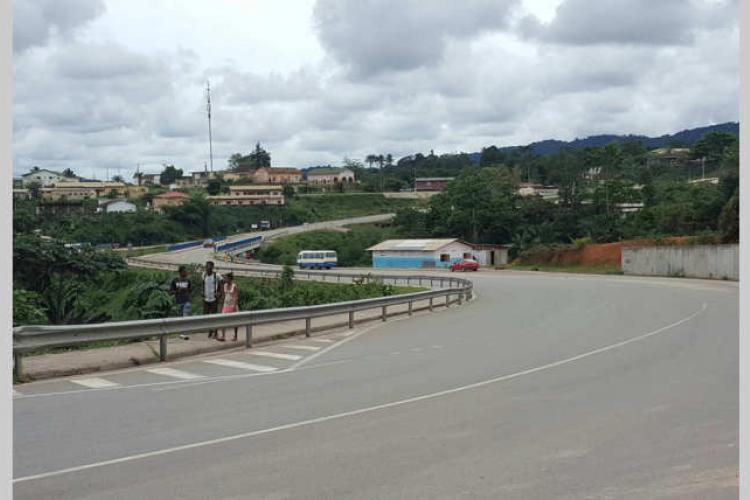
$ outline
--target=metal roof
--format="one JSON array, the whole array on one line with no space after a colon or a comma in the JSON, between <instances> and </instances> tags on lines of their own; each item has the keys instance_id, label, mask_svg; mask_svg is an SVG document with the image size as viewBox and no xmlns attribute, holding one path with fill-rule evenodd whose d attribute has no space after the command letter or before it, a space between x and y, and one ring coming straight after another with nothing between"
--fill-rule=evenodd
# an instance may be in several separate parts
<instances>
[{"instance_id":1,"label":"metal roof","mask_svg":"<svg viewBox=\"0 0 750 500\"><path fill-rule=\"evenodd\" d=\"M460 241L456 238L450 238L448 239L396 239L384 241L367 249L369 251L434 251L455 242Z\"/></svg>"}]
</instances>

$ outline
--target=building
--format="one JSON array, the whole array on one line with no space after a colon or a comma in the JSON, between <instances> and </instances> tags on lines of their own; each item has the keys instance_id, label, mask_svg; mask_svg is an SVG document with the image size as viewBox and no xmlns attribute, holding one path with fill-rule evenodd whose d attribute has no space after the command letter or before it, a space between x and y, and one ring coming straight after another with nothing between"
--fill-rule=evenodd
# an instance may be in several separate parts
<instances>
[{"instance_id":1,"label":"building","mask_svg":"<svg viewBox=\"0 0 750 500\"><path fill-rule=\"evenodd\" d=\"M108 196L113 193L118 194L124 194L126 191L126 184L119 182L90 181L88 182L61 182L55 183L50 187L46 187L40 188L42 199L49 200L81 200L89 198L98 198Z\"/></svg>"},{"instance_id":2,"label":"building","mask_svg":"<svg viewBox=\"0 0 750 500\"><path fill-rule=\"evenodd\" d=\"M186 202L189 197L184 193L173 191L172 191L153 196L152 204L153 210L158 213L162 212L164 207L171 206L179 206Z\"/></svg>"},{"instance_id":3,"label":"building","mask_svg":"<svg viewBox=\"0 0 750 500\"><path fill-rule=\"evenodd\" d=\"M285 201L283 194L283 188L279 185L243 185L239 186L229 186L230 193L208 197L209 201L215 205L228 206L274 205L284 205Z\"/></svg>"},{"instance_id":4,"label":"building","mask_svg":"<svg viewBox=\"0 0 750 500\"><path fill-rule=\"evenodd\" d=\"M474 257L480 264L482 266L487 266L492 267L508 264L508 255L509 247L504 245L478 244L472 244Z\"/></svg>"},{"instance_id":5,"label":"building","mask_svg":"<svg viewBox=\"0 0 750 500\"><path fill-rule=\"evenodd\" d=\"M302 174L301 171L295 168L271 168L263 167L256 170L252 173L252 181L259 184L295 184L301 182L302 178Z\"/></svg>"},{"instance_id":6,"label":"building","mask_svg":"<svg viewBox=\"0 0 750 500\"><path fill-rule=\"evenodd\" d=\"M520 183L516 193L522 197L533 196L539 196L544 199L549 200L556 200L559 196L559 188L554 186L545 186L540 184L530 183Z\"/></svg>"},{"instance_id":7,"label":"building","mask_svg":"<svg viewBox=\"0 0 750 500\"><path fill-rule=\"evenodd\" d=\"M367 249L372 252L372 264L374 268L447 268L453 263L465 258L478 258L474 245L453 238L446 239L423 239L387 240Z\"/></svg>"},{"instance_id":8,"label":"building","mask_svg":"<svg viewBox=\"0 0 750 500\"><path fill-rule=\"evenodd\" d=\"M113 199L109 200L99 200L97 211L99 213L133 213L137 211L136 205L123 199Z\"/></svg>"},{"instance_id":9,"label":"building","mask_svg":"<svg viewBox=\"0 0 750 500\"><path fill-rule=\"evenodd\" d=\"M175 180L174 185L178 188L187 188L192 186L195 184L194 181L193 177L180 177Z\"/></svg>"},{"instance_id":10,"label":"building","mask_svg":"<svg viewBox=\"0 0 750 500\"><path fill-rule=\"evenodd\" d=\"M15 177L14 176L12 187L13 185L13 189L23 189L23 178Z\"/></svg>"},{"instance_id":11,"label":"building","mask_svg":"<svg viewBox=\"0 0 750 500\"><path fill-rule=\"evenodd\" d=\"M690 154L691 152L689 148L674 148L664 147L649 151L647 158L647 166L653 166L657 165L668 166L676 166L686 164L690 158Z\"/></svg>"},{"instance_id":12,"label":"building","mask_svg":"<svg viewBox=\"0 0 750 500\"><path fill-rule=\"evenodd\" d=\"M330 168L321 168L308 171L306 175L306 179L309 184L318 185L325 185L343 183L355 183L355 175L351 170L344 168L328 167Z\"/></svg>"},{"instance_id":13,"label":"building","mask_svg":"<svg viewBox=\"0 0 750 500\"><path fill-rule=\"evenodd\" d=\"M22 175L22 187L27 187L31 184L37 184L43 187L48 187L60 182L78 181L80 179L74 176L68 177L61 173L54 171L35 167L28 173Z\"/></svg>"},{"instance_id":14,"label":"building","mask_svg":"<svg viewBox=\"0 0 750 500\"><path fill-rule=\"evenodd\" d=\"M126 185L122 192L127 198L132 199L142 198L146 194L148 190L145 186L130 185Z\"/></svg>"},{"instance_id":15,"label":"building","mask_svg":"<svg viewBox=\"0 0 750 500\"><path fill-rule=\"evenodd\" d=\"M145 186L158 186L161 184L160 179L160 173L153 174L149 174L143 173L145 174L141 174L141 184Z\"/></svg>"},{"instance_id":16,"label":"building","mask_svg":"<svg viewBox=\"0 0 750 500\"><path fill-rule=\"evenodd\" d=\"M444 190L448 183L455 179L452 177L432 177L428 178L416 178L414 184L415 191L420 192L441 192Z\"/></svg>"},{"instance_id":17,"label":"building","mask_svg":"<svg viewBox=\"0 0 750 500\"><path fill-rule=\"evenodd\" d=\"M30 199L31 195L30 196L30 191L27 189L17 188L12 189L13 195L13 199Z\"/></svg>"}]
</instances>

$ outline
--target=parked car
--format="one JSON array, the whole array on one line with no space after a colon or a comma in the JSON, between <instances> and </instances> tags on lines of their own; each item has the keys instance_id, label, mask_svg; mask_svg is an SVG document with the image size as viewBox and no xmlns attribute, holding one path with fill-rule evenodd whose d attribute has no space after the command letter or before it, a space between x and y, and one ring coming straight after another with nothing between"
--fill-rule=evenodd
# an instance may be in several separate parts
<instances>
[{"instance_id":1,"label":"parked car","mask_svg":"<svg viewBox=\"0 0 750 500\"><path fill-rule=\"evenodd\" d=\"M463 259L452 264L451 263L450 270L453 271L477 271L479 268L479 264L476 260L470 259Z\"/></svg>"},{"instance_id":2,"label":"parked car","mask_svg":"<svg viewBox=\"0 0 750 500\"><path fill-rule=\"evenodd\" d=\"M214 247L214 243L212 239L207 239L203 241L203 245L201 245L205 248L212 248Z\"/></svg>"}]
</instances>

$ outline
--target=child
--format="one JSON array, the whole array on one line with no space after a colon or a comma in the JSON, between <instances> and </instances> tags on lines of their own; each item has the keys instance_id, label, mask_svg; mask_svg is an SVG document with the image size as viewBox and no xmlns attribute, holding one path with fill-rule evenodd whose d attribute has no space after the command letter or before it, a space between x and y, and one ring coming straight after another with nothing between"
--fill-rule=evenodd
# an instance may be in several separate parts
<instances>
[{"instance_id":1,"label":"child","mask_svg":"<svg viewBox=\"0 0 750 500\"><path fill-rule=\"evenodd\" d=\"M170 287L171 291L175 298L176 303L179 316L190 316L191 310L191 284L189 280L186 266L179 266L178 275L172 282ZM181 334L180 338L187 340L188 338L187 334Z\"/></svg>"},{"instance_id":2,"label":"child","mask_svg":"<svg viewBox=\"0 0 750 500\"><path fill-rule=\"evenodd\" d=\"M223 289L223 304L222 313L232 313L238 311L238 304L239 292L236 284L233 280L233 273L229 272L224 276ZM216 336L218 341L225 341L225 329L222 328L221 337ZM233 341L237 341L238 331L238 327L235 327Z\"/></svg>"}]
</instances>

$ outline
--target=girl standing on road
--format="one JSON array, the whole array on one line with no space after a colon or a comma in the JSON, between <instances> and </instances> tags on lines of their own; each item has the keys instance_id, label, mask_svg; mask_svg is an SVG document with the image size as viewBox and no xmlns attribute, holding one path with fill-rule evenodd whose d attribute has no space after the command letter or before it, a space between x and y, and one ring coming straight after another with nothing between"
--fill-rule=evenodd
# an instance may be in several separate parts
<instances>
[{"instance_id":1,"label":"girl standing on road","mask_svg":"<svg viewBox=\"0 0 750 500\"><path fill-rule=\"evenodd\" d=\"M233 273L229 272L224 276L223 287L223 302L222 313L232 313L238 311L238 306L239 292L236 284L233 280ZM221 333L221 337L217 337L217 341L225 341L225 329L222 329ZM238 327L235 327L233 341L237 341L238 331Z\"/></svg>"}]
</instances>

